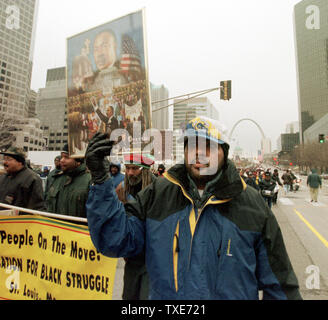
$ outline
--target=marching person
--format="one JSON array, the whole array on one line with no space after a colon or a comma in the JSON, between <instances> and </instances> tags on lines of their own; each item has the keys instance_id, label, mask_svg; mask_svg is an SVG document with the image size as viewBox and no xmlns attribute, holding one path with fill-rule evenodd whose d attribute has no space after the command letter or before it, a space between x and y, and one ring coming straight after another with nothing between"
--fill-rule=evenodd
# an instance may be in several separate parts
<instances>
[{"instance_id":1,"label":"marching person","mask_svg":"<svg viewBox=\"0 0 328 320\"><path fill-rule=\"evenodd\" d=\"M46 203L48 212L64 215L86 218L86 210L85 206L87 199L91 177L89 171L88 173L83 159L74 159L69 156L68 145L66 144L61 154L60 166L62 170L53 176L54 180L47 193Z\"/></svg>"},{"instance_id":2,"label":"marching person","mask_svg":"<svg viewBox=\"0 0 328 320\"><path fill-rule=\"evenodd\" d=\"M185 163L174 166L165 174L165 178L156 180L136 196L135 200L124 205L119 202L111 181L107 177L106 169L103 163L104 157L110 155L114 142L109 140L107 135L97 134L88 146L86 153L86 162L92 176L93 185L90 190L87 206L88 223L92 240L98 251L108 257L128 257L145 251L147 269L150 279L149 298L157 300L243 299L258 300L258 290L263 290L263 299L301 299L298 283L287 253L279 226L273 214L258 192L244 183L234 165L228 158L229 148L224 129L217 121L203 117L194 119L188 123L184 141Z\"/></svg>"},{"instance_id":3,"label":"marching person","mask_svg":"<svg viewBox=\"0 0 328 320\"><path fill-rule=\"evenodd\" d=\"M254 173L250 171L249 173L248 171L248 176L245 180L246 184L252 187L257 190L259 190L260 189L258 184L256 183L256 179L253 174Z\"/></svg>"},{"instance_id":4,"label":"marching person","mask_svg":"<svg viewBox=\"0 0 328 320\"><path fill-rule=\"evenodd\" d=\"M119 184L123 181L124 181L124 174L121 173L121 165L118 161L117 163L111 162L109 166L110 175L113 181L114 188L117 188Z\"/></svg>"},{"instance_id":5,"label":"marching person","mask_svg":"<svg viewBox=\"0 0 328 320\"><path fill-rule=\"evenodd\" d=\"M55 168L51 171L47 177L45 190L44 197L46 200L47 196L47 192L48 194L49 189L52 184L54 180L54 176L60 172L61 170L60 162L61 158L61 156L59 155L55 157L54 162Z\"/></svg>"},{"instance_id":6,"label":"marching person","mask_svg":"<svg viewBox=\"0 0 328 320\"><path fill-rule=\"evenodd\" d=\"M0 176L0 203L19 207L29 209L37 210L41 211L45 210L43 195L43 191L41 178L33 171L26 166L26 156L24 151L16 147L11 147L6 151L0 153L4 155L4 167L6 174Z\"/></svg>"},{"instance_id":7,"label":"marching person","mask_svg":"<svg viewBox=\"0 0 328 320\"><path fill-rule=\"evenodd\" d=\"M321 178L317 173L315 169L312 169L311 172L307 178L307 186L309 186L310 194L311 198L311 202L317 202L318 200L319 187L322 188L322 182Z\"/></svg>"},{"instance_id":8,"label":"marching person","mask_svg":"<svg viewBox=\"0 0 328 320\"><path fill-rule=\"evenodd\" d=\"M291 192L292 179L291 175L289 171L289 169L287 169L285 173L282 176L283 184L285 192L285 195L287 195L290 190Z\"/></svg>"},{"instance_id":9,"label":"marching person","mask_svg":"<svg viewBox=\"0 0 328 320\"><path fill-rule=\"evenodd\" d=\"M279 175L278 169L274 169L274 171L272 175L272 180L274 180L279 186L283 187L283 185L280 180ZM277 201L279 189L278 188L278 192L275 192L272 200L272 203L275 204L277 203Z\"/></svg>"},{"instance_id":10,"label":"marching person","mask_svg":"<svg viewBox=\"0 0 328 320\"><path fill-rule=\"evenodd\" d=\"M125 204L129 201L135 200L138 193L144 189L155 180L155 176L151 172L150 167L154 162L152 157L134 153L132 153L124 156L125 169L126 171L124 181L120 183L116 190L119 200ZM138 255L126 258L125 257L124 279L123 296L123 300L147 300L149 293L149 277L146 268L144 251Z\"/></svg>"},{"instance_id":11,"label":"marching person","mask_svg":"<svg viewBox=\"0 0 328 320\"><path fill-rule=\"evenodd\" d=\"M266 173L265 171L265 176L263 180L260 181L259 185L261 192L262 196L267 203L270 209L272 208L272 201L274 194L274 190L276 186L276 182L271 178L271 174L268 170Z\"/></svg>"}]
</instances>

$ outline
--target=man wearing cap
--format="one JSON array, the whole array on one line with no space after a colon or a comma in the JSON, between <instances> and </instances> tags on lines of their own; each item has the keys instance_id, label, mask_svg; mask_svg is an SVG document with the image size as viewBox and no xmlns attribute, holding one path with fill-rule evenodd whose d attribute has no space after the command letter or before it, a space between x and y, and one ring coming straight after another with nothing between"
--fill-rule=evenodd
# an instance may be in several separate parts
<instances>
[{"instance_id":1,"label":"man wearing cap","mask_svg":"<svg viewBox=\"0 0 328 320\"><path fill-rule=\"evenodd\" d=\"M117 187L116 191L120 201L125 204L129 201L135 200L138 193L144 189L155 180L155 176L151 173L150 168L154 161L153 157L149 155L143 155L139 153L132 153L130 154L124 155L125 173L124 181ZM123 300L147 300L149 293L149 279L145 263L145 256L144 251L136 256L125 258L124 279L123 296L122 294Z\"/></svg>"},{"instance_id":2,"label":"man wearing cap","mask_svg":"<svg viewBox=\"0 0 328 320\"><path fill-rule=\"evenodd\" d=\"M91 177L87 170L83 159L74 159L69 156L68 145L66 144L63 151L61 153L61 161L60 159L61 170L53 176L54 180L48 190L46 200L47 210L52 213L85 218L86 214L85 204L87 199Z\"/></svg>"},{"instance_id":3,"label":"man wearing cap","mask_svg":"<svg viewBox=\"0 0 328 320\"><path fill-rule=\"evenodd\" d=\"M194 119L188 123L184 141L185 163L176 165L167 172L164 179L158 179L136 196L136 200L123 205L118 200L111 181L107 179L103 161L104 157L110 154L114 142L108 140L106 135L97 134L90 143L86 152L86 162L91 173L93 182L86 207L91 238L98 251L108 257L127 257L145 251L147 269L150 279L149 298L157 300L209 300L213 299L234 300L258 300L258 290L263 290L263 299L301 299L298 282L289 259L278 224L273 214L258 192L244 183L232 162L228 160L229 146L225 137L226 131L217 121L203 117Z\"/></svg>"},{"instance_id":4,"label":"man wearing cap","mask_svg":"<svg viewBox=\"0 0 328 320\"><path fill-rule=\"evenodd\" d=\"M45 204L44 206L42 183L41 178L34 172L26 166L26 157L24 151L16 147L11 147L6 151L0 153L4 155L4 167L6 174L0 176L0 203L6 204L28 209L37 210L45 210Z\"/></svg>"}]
</instances>

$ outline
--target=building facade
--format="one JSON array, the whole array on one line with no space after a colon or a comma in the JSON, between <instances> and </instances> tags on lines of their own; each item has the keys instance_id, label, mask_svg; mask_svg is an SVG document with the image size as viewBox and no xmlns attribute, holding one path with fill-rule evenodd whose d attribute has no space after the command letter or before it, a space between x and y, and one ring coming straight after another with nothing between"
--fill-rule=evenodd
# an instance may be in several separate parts
<instances>
[{"instance_id":1,"label":"building facade","mask_svg":"<svg viewBox=\"0 0 328 320\"><path fill-rule=\"evenodd\" d=\"M37 98L36 109L37 118L41 121L41 127L44 131L44 135L48 140L48 151L61 151L66 143L68 143L68 134L67 111L66 74L66 70L65 66L60 68L50 69L47 72L46 87L39 90Z\"/></svg>"},{"instance_id":2,"label":"building facade","mask_svg":"<svg viewBox=\"0 0 328 320\"><path fill-rule=\"evenodd\" d=\"M169 105L169 101L167 100L169 97L169 92L167 88L163 85L157 86L151 83L150 85L151 93L151 101L154 102L159 101L163 101L161 102L152 104L152 128L155 128L161 130L166 130L170 128L169 119L170 121L169 116L170 108L164 108ZM157 109L161 109L157 111L156 112Z\"/></svg>"},{"instance_id":3,"label":"building facade","mask_svg":"<svg viewBox=\"0 0 328 320\"><path fill-rule=\"evenodd\" d=\"M299 108L300 136L301 143L304 143L304 131L306 130L328 113L328 0L304 0L295 5L294 12L295 37L297 65Z\"/></svg>"},{"instance_id":4,"label":"building facade","mask_svg":"<svg viewBox=\"0 0 328 320\"><path fill-rule=\"evenodd\" d=\"M187 101L183 101L186 99L178 99L174 100L173 113L173 147L174 159L176 163L183 162L184 160L184 146L183 141L181 141L182 132L185 128L188 122L196 117L200 116L204 116L215 120L219 120L219 114L213 105L207 97L199 97Z\"/></svg>"},{"instance_id":5,"label":"building facade","mask_svg":"<svg viewBox=\"0 0 328 320\"><path fill-rule=\"evenodd\" d=\"M299 133L284 133L286 134L281 134L277 141L277 144L278 152L291 152L294 148L296 146L300 144L300 137Z\"/></svg>"},{"instance_id":6,"label":"building facade","mask_svg":"<svg viewBox=\"0 0 328 320\"><path fill-rule=\"evenodd\" d=\"M32 68L36 23L36 19L38 8L38 0L1 0L0 3L0 112L4 114L7 118L28 118L29 114L30 91Z\"/></svg>"},{"instance_id":7,"label":"building facade","mask_svg":"<svg viewBox=\"0 0 328 320\"><path fill-rule=\"evenodd\" d=\"M319 141L319 135L324 135L325 139L325 142L328 143L328 112L326 115L316 122L310 127L306 130L304 132L304 142L305 144L310 143L318 143Z\"/></svg>"},{"instance_id":8,"label":"building facade","mask_svg":"<svg viewBox=\"0 0 328 320\"><path fill-rule=\"evenodd\" d=\"M17 131L14 133L16 138L15 145L23 148L25 152L36 151L45 151L47 146L47 139L44 138L43 130L41 129L41 125L40 121L36 118L27 118L19 121L21 122L15 126L17 126Z\"/></svg>"}]
</instances>

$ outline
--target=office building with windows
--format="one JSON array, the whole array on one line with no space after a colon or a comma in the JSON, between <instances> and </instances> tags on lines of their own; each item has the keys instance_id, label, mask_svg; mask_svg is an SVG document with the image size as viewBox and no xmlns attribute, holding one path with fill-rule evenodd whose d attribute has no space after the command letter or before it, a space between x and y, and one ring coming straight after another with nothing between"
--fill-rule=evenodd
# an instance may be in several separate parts
<instances>
[{"instance_id":1,"label":"office building with windows","mask_svg":"<svg viewBox=\"0 0 328 320\"><path fill-rule=\"evenodd\" d=\"M304 132L328 113L328 0L304 0L295 5L294 12L295 45L296 49L299 108L300 136L300 142L305 143Z\"/></svg>"},{"instance_id":2,"label":"office building with windows","mask_svg":"<svg viewBox=\"0 0 328 320\"><path fill-rule=\"evenodd\" d=\"M151 100L152 102L163 101L161 102L152 104L152 128L155 128L161 130L166 130L170 128L169 120L169 116L170 108L166 108L170 103L171 102L167 100L169 97L169 92L167 88L163 85L157 86L151 83L150 82L151 96Z\"/></svg>"},{"instance_id":3,"label":"office building with windows","mask_svg":"<svg viewBox=\"0 0 328 320\"><path fill-rule=\"evenodd\" d=\"M174 158L177 163L183 161L184 155L183 141L179 139L188 122L196 117L200 116L204 116L212 119L219 120L219 113L217 110L207 97L199 97L186 101L183 99L178 99L174 100L173 113L173 134L174 138L173 143L173 148Z\"/></svg>"},{"instance_id":4,"label":"office building with windows","mask_svg":"<svg viewBox=\"0 0 328 320\"><path fill-rule=\"evenodd\" d=\"M66 143L68 143L68 132L67 115L66 70L65 66L60 68L50 69L47 71L46 86L40 89L37 96L36 109L37 118L41 121L41 127L44 131L44 135L48 140L48 151L61 151Z\"/></svg>"},{"instance_id":5,"label":"office building with windows","mask_svg":"<svg viewBox=\"0 0 328 320\"><path fill-rule=\"evenodd\" d=\"M0 112L8 118L28 118L29 114L30 94L33 55L38 4L38 0L1 0L0 3Z\"/></svg>"}]
</instances>

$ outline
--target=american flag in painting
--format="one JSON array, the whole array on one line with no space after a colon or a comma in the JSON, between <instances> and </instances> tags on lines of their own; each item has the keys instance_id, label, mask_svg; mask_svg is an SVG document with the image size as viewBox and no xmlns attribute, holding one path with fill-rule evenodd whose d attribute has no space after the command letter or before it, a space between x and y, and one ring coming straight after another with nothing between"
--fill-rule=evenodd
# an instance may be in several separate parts
<instances>
[{"instance_id":1,"label":"american flag in painting","mask_svg":"<svg viewBox=\"0 0 328 320\"><path fill-rule=\"evenodd\" d=\"M121 65L121 69L123 73L140 73L141 71L140 55L138 50L133 39L129 36L125 34L122 38L122 52Z\"/></svg>"}]
</instances>

